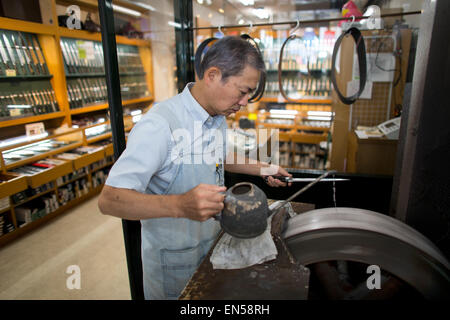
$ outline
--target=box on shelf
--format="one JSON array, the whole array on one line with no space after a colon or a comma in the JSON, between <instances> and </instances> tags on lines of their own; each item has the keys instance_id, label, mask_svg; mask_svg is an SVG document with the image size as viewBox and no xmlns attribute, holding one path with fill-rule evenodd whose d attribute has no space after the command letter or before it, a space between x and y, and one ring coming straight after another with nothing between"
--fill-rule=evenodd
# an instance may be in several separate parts
<instances>
[{"instance_id":1,"label":"box on shelf","mask_svg":"<svg viewBox=\"0 0 450 320\"><path fill-rule=\"evenodd\" d=\"M13 174L9 174L0 173L0 197L6 197L27 189L28 185L26 176L20 176Z\"/></svg>"},{"instance_id":2,"label":"box on shelf","mask_svg":"<svg viewBox=\"0 0 450 320\"><path fill-rule=\"evenodd\" d=\"M105 157L105 150L103 146L82 146L65 153L57 155L56 156L57 159L72 160L73 162L73 168L76 170L80 169Z\"/></svg>"},{"instance_id":3,"label":"box on shelf","mask_svg":"<svg viewBox=\"0 0 450 320\"><path fill-rule=\"evenodd\" d=\"M26 176L29 186L35 188L48 182L56 180L59 176L65 175L73 171L73 167L72 162L59 159L48 158L36 162L30 165L25 166L17 168L12 170L15 174Z\"/></svg>"}]
</instances>

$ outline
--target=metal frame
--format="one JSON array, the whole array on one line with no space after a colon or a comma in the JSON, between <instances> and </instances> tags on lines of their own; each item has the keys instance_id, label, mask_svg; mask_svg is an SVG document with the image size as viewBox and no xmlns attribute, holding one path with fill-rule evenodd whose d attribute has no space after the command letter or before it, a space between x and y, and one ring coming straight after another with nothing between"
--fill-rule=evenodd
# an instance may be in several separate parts
<instances>
[{"instance_id":1,"label":"metal frame","mask_svg":"<svg viewBox=\"0 0 450 320\"><path fill-rule=\"evenodd\" d=\"M194 56L194 38L191 26L193 25L193 13L192 0L174 0L174 12L175 22L179 24L182 28L176 27L175 28L176 52L177 64L178 92L182 92L187 83L195 81Z\"/></svg>"},{"instance_id":2,"label":"metal frame","mask_svg":"<svg viewBox=\"0 0 450 320\"><path fill-rule=\"evenodd\" d=\"M399 146L404 146L398 152L398 158L393 192L393 196L396 201L393 205L392 215L410 225L431 239L446 255L450 257L450 203L449 199L450 189L450 144L450 128L448 124L450 117L448 92L450 92L450 58L449 54L450 46L450 39L446 30L450 30L450 20L448 16L450 9L450 2L446 0L428 0L424 6L419 34L409 110L406 117L402 117Z\"/></svg>"},{"instance_id":3,"label":"metal frame","mask_svg":"<svg viewBox=\"0 0 450 320\"><path fill-rule=\"evenodd\" d=\"M118 159L121 154L125 149L126 145L124 128L122 103L117 53L117 48L114 27L114 17L112 5L112 0L98 0L98 4L101 27L102 42L104 53L106 79L113 143L115 159ZM131 296L133 300L144 300L141 254L141 226L139 221L122 220L123 231L127 262Z\"/></svg>"}]
</instances>

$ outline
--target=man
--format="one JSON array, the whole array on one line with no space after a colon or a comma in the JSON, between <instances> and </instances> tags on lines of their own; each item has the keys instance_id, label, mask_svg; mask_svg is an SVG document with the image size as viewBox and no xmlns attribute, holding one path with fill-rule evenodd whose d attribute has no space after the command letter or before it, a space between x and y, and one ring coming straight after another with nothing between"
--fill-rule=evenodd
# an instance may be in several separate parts
<instances>
[{"instance_id":1,"label":"man","mask_svg":"<svg viewBox=\"0 0 450 320\"><path fill-rule=\"evenodd\" d=\"M111 170L98 202L100 210L106 214L130 220L142 220L142 252L145 299L176 299L214 242L220 230L220 224L212 218L223 209L224 193L223 170L262 176L263 168L270 166L264 163L248 164L238 164L226 159L226 124L225 117L245 106L258 83L261 72L265 72L263 59L250 43L237 37L225 37L211 47L202 60L197 82L188 84L182 93L155 106L144 115L130 133L126 149ZM283 168L272 166L274 175L290 176ZM286 186L280 180L269 177L267 183L272 186ZM212 156L215 161L204 161Z\"/></svg>"}]
</instances>

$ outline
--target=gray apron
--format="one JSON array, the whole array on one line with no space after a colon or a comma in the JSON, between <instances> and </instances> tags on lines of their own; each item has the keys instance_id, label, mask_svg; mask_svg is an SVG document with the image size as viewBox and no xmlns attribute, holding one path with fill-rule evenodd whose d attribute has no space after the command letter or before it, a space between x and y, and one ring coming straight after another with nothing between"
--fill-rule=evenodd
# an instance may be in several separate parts
<instances>
[{"instance_id":1,"label":"gray apron","mask_svg":"<svg viewBox=\"0 0 450 320\"><path fill-rule=\"evenodd\" d=\"M204 222L200 222L183 218L155 218L151 219L141 220L142 229L142 255L144 291L146 299L177 299L183 289L216 239L220 230L220 224L212 218ZM223 184L223 164L218 171L216 164L194 164L182 160L188 157L200 156L195 154L196 150L191 151L178 154L182 161L178 161L175 178L168 186L163 194L182 194L202 183L211 184L217 184L220 175L220 183ZM172 134L175 129L182 128L180 119L176 119L178 114L165 107L154 110L168 121ZM210 148L206 148L207 152L211 153ZM179 105L183 105L181 98Z\"/></svg>"}]
</instances>

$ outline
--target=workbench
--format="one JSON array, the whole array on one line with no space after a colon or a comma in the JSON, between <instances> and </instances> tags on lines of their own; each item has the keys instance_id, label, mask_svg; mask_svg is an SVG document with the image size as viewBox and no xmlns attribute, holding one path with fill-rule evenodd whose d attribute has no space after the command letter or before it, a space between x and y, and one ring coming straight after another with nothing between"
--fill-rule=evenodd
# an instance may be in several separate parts
<instances>
[{"instance_id":1,"label":"workbench","mask_svg":"<svg viewBox=\"0 0 450 320\"><path fill-rule=\"evenodd\" d=\"M223 235L223 231L205 257L179 297L180 300L253 300L257 299L270 300L304 300L308 299L309 276L310 272L308 268L296 263L281 238L281 233L284 222L288 218L287 209L281 208L272 219L271 233L278 251L277 258L271 261L241 269L213 269L210 258L215 246ZM315 209L313 204L291 202L292 209L298 214ZM269 206L275 200L268 200Z\"/></svg>"}]
</instances>

